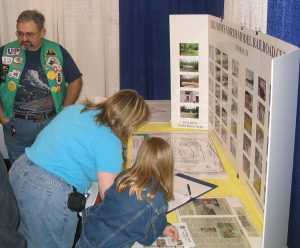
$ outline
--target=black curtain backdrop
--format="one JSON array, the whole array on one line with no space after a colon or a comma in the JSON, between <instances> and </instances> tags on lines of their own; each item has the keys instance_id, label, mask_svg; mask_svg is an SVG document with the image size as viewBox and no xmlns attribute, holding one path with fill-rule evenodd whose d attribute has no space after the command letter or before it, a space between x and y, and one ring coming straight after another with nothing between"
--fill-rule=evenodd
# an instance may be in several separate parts
<instances>
[{"instance_id":1,"label":"black curtain backdrop","mask_svg":"<svg viewBox=\"0 0 300 248\"><path fill-rule=\"evenodd\" d=\"M120 22L120 89L128 88L137 90L145 99L152 100L159 100L170 99L170 64L169 31L169 14L208 14L223 17L224 7L224 0L119 0Z\"/></svg>"},{"instance_id":2,"label":"black curtain backdrop","mask_svg":"<svg viewBox=\"0 0 300 248\"><path fill-rule=\"evenodd\" d=\"M273 36L277 37L293 44L300 47L300 0L268 0L268 18L267 33ZM298 85L298 105L297 116L296 135L293 173L292 189L290 213L289 225L288 244L288 248L296 248L300 247L300 151L300 96L300 88Z\"/></svg>"}]
</instances>

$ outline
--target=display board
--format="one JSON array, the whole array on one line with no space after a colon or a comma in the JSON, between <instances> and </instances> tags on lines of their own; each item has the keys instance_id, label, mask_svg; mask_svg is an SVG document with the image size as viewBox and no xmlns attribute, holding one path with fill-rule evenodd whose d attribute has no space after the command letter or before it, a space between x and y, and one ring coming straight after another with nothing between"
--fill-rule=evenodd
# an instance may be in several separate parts
<instances>
[{"instance_id":1,"label":"display board","mask_svg":"<svg viewBox=\"0 0 300 248\"><path fill-rule=\"evenodd\" d=\"M262 247L282 247L286 246L292 172L297 100L299 64L299 52L298 48L268 35L245 29L225 22L218 18L206 15L172 15L170 19L171 88L171 119L172 127L202 128L209 130L211 136L221 142L225 153L227 153L236 171L237 177L246 182L264 213L264 230Z\"/></svg>"}]
</instances>

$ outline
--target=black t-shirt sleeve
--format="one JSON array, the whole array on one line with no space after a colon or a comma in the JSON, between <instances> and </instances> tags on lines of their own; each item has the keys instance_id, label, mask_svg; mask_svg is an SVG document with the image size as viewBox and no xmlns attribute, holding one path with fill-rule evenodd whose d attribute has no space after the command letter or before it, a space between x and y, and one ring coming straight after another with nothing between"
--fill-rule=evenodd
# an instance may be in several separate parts
<instances>
[{"instance_id":1,"label":"black t-shirt sleeve","mask_svg":"<svg viewBox=\"0 0 300 248\"><path fill-rule=\"evenodd\" d=\"M63 72L65 77L65 81L69 83L79 78L82 74L79 69L75 62L70 54L64 47L60 46L62 50L63 58Z\"/></svg>"}]
</instances>

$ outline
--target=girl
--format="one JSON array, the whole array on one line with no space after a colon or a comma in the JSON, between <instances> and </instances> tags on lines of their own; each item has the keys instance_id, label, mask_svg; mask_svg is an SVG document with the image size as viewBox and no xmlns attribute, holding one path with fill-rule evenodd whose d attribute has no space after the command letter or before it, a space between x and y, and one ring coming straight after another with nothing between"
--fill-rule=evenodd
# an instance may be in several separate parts
<instances>
[{"instance_id":1,"label":"girl","mask_svg":"<svg viewBox=\"0 0 300 248\"><path fill-rule=\"evenodd\" d=\"M83 194L88 191L92 181L98 181L100 195L103 199L105 192L112 184L117 174L121 171L125 159L123 156L129 137L134 130L148 119L149 110L143 98L137 92L130 90L121 90L103 102L96 104L88 102L67 107L54 118L38 136L33 145L25 149L25 154L14 163L10 172L10 180L19 205L21 221L20 230L27 240L29 248L45 247L50 248L66 248L72 246L78 221L77 214L68 202L73 191L77 191Z\"/></svg>"},{"instance_id":2,"label":"girl","mask_svg":"<svg viewBox=\"0 0 300 248\"><path fill-rule=\"evenodd\" d=\"M152 137L143 142L138 152L135 164L130 168L119 175L112 186L106 193L104 200L99 204L91 207L86 210L83 217L83 227L80 239L77 244L76 248L124 248L131 247L135 241L145 245L149 245L153 243L157 237L163 234L169 236L174 239L178 239L178 234L176 228L167 224L166 217L167 207L167 201L173 199L173 158L170 146L167 142L160 138L156 137Z\"/></svg>"}]
</instances>

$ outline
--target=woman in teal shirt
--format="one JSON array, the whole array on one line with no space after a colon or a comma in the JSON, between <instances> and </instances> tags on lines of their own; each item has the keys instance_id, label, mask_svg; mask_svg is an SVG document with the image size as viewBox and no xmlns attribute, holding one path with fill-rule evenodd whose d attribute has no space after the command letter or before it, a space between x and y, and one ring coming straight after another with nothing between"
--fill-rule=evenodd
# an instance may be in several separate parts
<instances>
[{"instance_id":1,"label":"woman in teal shirt","mask_svg":"<svg viewBox=\"0 0 300 248\"><path fill-rule=\"evenodd\" d=\"M20 209L21 222L20 230L27 240L28 248L41 247L71 247L73 242L77 223L77 214L67 207L68 195L73 192L73 188L82 193L86 192L93 181L98 181L100 194L103 199L105 191L111 186L116 175L120 172L125 161L126 146L130 135L136 128L147 120L149 115L149 110L144 100L137 92L130 90L123 90L110 97L105 101L99 104L88 102L67 107L51 121L49 125L39 134L33 145L25 150L25 154L13 164L10 174L10 178Z\"/></svg>"}]
</instances>

